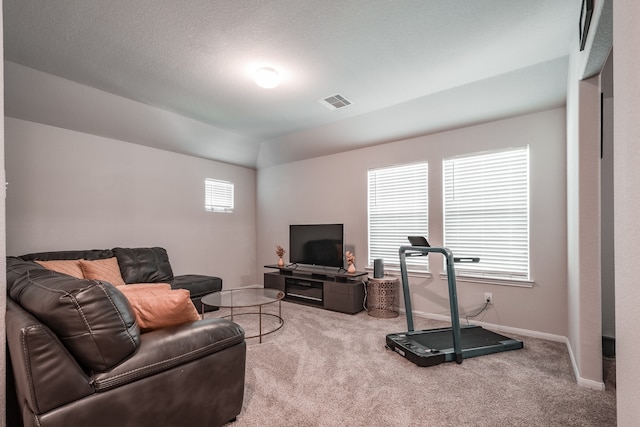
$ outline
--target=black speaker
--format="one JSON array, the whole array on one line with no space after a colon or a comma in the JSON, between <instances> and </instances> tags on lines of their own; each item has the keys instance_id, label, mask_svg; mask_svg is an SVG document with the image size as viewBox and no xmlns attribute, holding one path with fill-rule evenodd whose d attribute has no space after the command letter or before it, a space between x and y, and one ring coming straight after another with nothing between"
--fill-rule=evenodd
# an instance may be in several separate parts
<instances>
[{"instance_id":1,"label":"black speaker","mask_svg":"<svg viewBox=\"0 0 640 427\"><path fill-rule=\"evenodd\" d=\"M383 259L374 259L374 278L382 278L384 275L384 264Z\"/></svg>"}]
</instances>

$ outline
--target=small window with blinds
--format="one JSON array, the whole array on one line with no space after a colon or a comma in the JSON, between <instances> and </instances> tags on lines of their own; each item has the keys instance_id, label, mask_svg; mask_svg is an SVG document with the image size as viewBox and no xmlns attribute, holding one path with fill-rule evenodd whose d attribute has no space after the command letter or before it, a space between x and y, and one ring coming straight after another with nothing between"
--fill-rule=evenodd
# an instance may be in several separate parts
<instances>
[{"instance_id":1,"label":"small window with blinds","mask_svg":"<svg viewBox=\"0 0 640 427\"><path fill-rule=\"evenodd\" d=\"M234 185L232 182L207 178L205 180L205 210L211 212L218 212L229 213L234 211Z\"/></svg>"},{"instance_id":2,"label":"small window with blinds","mask_svg":"<svg viewBox=\"0 0 640 427\"><path fill-rule=\"evenodd\" d=\"M529 146L494 152L444 159L443 163L444 209L444 245L453 251L455 257L480 257L480 263L456 263L457 275L514 280L529 280Z\"/></svg>"},{"instance_id":3,"label":"small window with blinds","mask_svg":"<svg viewBox=\"0 0 640 427\"><path fill-rule=\"evenodd\" d=\"M399 247L409 245L407 237L411 235L418 235L428 237L428 167L427 162L368 170L368 194L369 266L373 265L373 260L380 258L384 260L385 267L394 268L399 268ZM428 257L407 257L407 270L428 272Z\"/></svg>"}]
</instances>

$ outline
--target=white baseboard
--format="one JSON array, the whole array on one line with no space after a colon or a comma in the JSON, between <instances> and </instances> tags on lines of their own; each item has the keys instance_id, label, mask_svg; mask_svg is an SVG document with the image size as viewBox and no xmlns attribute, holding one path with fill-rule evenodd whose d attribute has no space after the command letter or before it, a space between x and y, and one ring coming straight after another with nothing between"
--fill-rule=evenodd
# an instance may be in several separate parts
<instances>
[{"instance_id":1,"label":"white baseboard","mask_svg":"<svg viewBox=\"0 0 640 427\"><path fill-rule=\"evenodd\" d=\"M509 333L543 339L551 341L565 343L567 342L567 338L563 336L541 332L506 326L471 320L469 320L469 324L485 327L493 331ZM420 312L418 311L414 311L414 316L447 322L451 322L450 316ZM462 325L466 324L466 319L460 319L460 324Z\"/></svg>"},{"instance_id":2,"label":"white baseboard","mask_svg":"<svg viewBox=\"0 0 640 427\"><path fill-rule=\"evenodd\" d=\"M565 337L565 343L567 347L570 357L571 362L578 385L589 388L599 390L605 390L605 383L591 380L580 377L579 372L575 358L568 338Z\"/></svg>"},{"instance_id":3,"label":"white baseboard","mask_svg":"<svg viewBox=\"0 0 640 427\"><path fill-rule=\"evenodd\" d=\"M567 337L559 335L500 325L470 320L469 324L481 326L493 331L509 333L552 341L564 343L568 350L575 378L578 385L592 389L601 390L605 390L605 383L591 380L580 377L579 372L571 346ZM451 322L450 316L420 312L421 311L414 311L414 316L430 319ZM466 323L466 319L460 319L461 326ZM400 311L406 314L403 308Z\"/></svg>"}]
</instances>

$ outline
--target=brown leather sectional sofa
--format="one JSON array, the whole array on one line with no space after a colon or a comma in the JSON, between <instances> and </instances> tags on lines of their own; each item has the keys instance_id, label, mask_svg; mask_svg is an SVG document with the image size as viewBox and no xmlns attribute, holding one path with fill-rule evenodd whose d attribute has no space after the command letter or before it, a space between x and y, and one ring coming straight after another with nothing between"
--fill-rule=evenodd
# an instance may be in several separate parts
<instances>
[{"instance_id":1,"label":"brown leather sectional sofa","mask_svg":"<svg viewBox=\"0 0 640 427\"><path fill-rule=\"evenodd\" d=\"M202 308L200 301L201 297L213 292L220 291L222 287L222 279L214 276L191 274L174 276L167 252L164 248L158 247L130 248L117 247L112 249L99 249L43 252L20 255L20 259L30 261L75 260L79 259L92 260L105 259L115 257L119 265L122 277L125 283L169 283L173 289L185 289L189 290L193 303L199 313ZM206 311L213 311L212 307L206 307Z\"/></svg>"},{"instance_id":2,"label":"brown leather sectional sofa","mask_svg":"<svg viewBox=\"0 0 640 427\"><path fill-rule=\"evenodd\" d=\"M220 426L235 418L241 411L244 391L246 347L243 328L225 319L206 319L141 333L127 298L111 284L97 280L79 279L45 269L35 262L13 257L7 257L7 303L6 324L8 353L7 382L7 425L52 427L59 426Z\"/></svg>"}]
</instances>

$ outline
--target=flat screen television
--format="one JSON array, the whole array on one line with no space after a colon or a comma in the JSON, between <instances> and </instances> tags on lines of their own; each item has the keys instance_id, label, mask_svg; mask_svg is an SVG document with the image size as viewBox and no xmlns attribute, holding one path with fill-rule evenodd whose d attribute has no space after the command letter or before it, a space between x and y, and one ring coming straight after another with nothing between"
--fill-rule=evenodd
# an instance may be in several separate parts
<instances>
[{"instance_id":1,"label":"flat screen television","mask_svg":"<svg viewBox=\"0 0 640 427\"><path fill-rule=\"evenodd\" d=\"M299 225L290 225L289 256L289 261L294 264L301 264L322 267L331 267L344 268L344 263L343 256L344 252L343 231L343 224L303 224Z\"/></svg>"}]
</instances>

